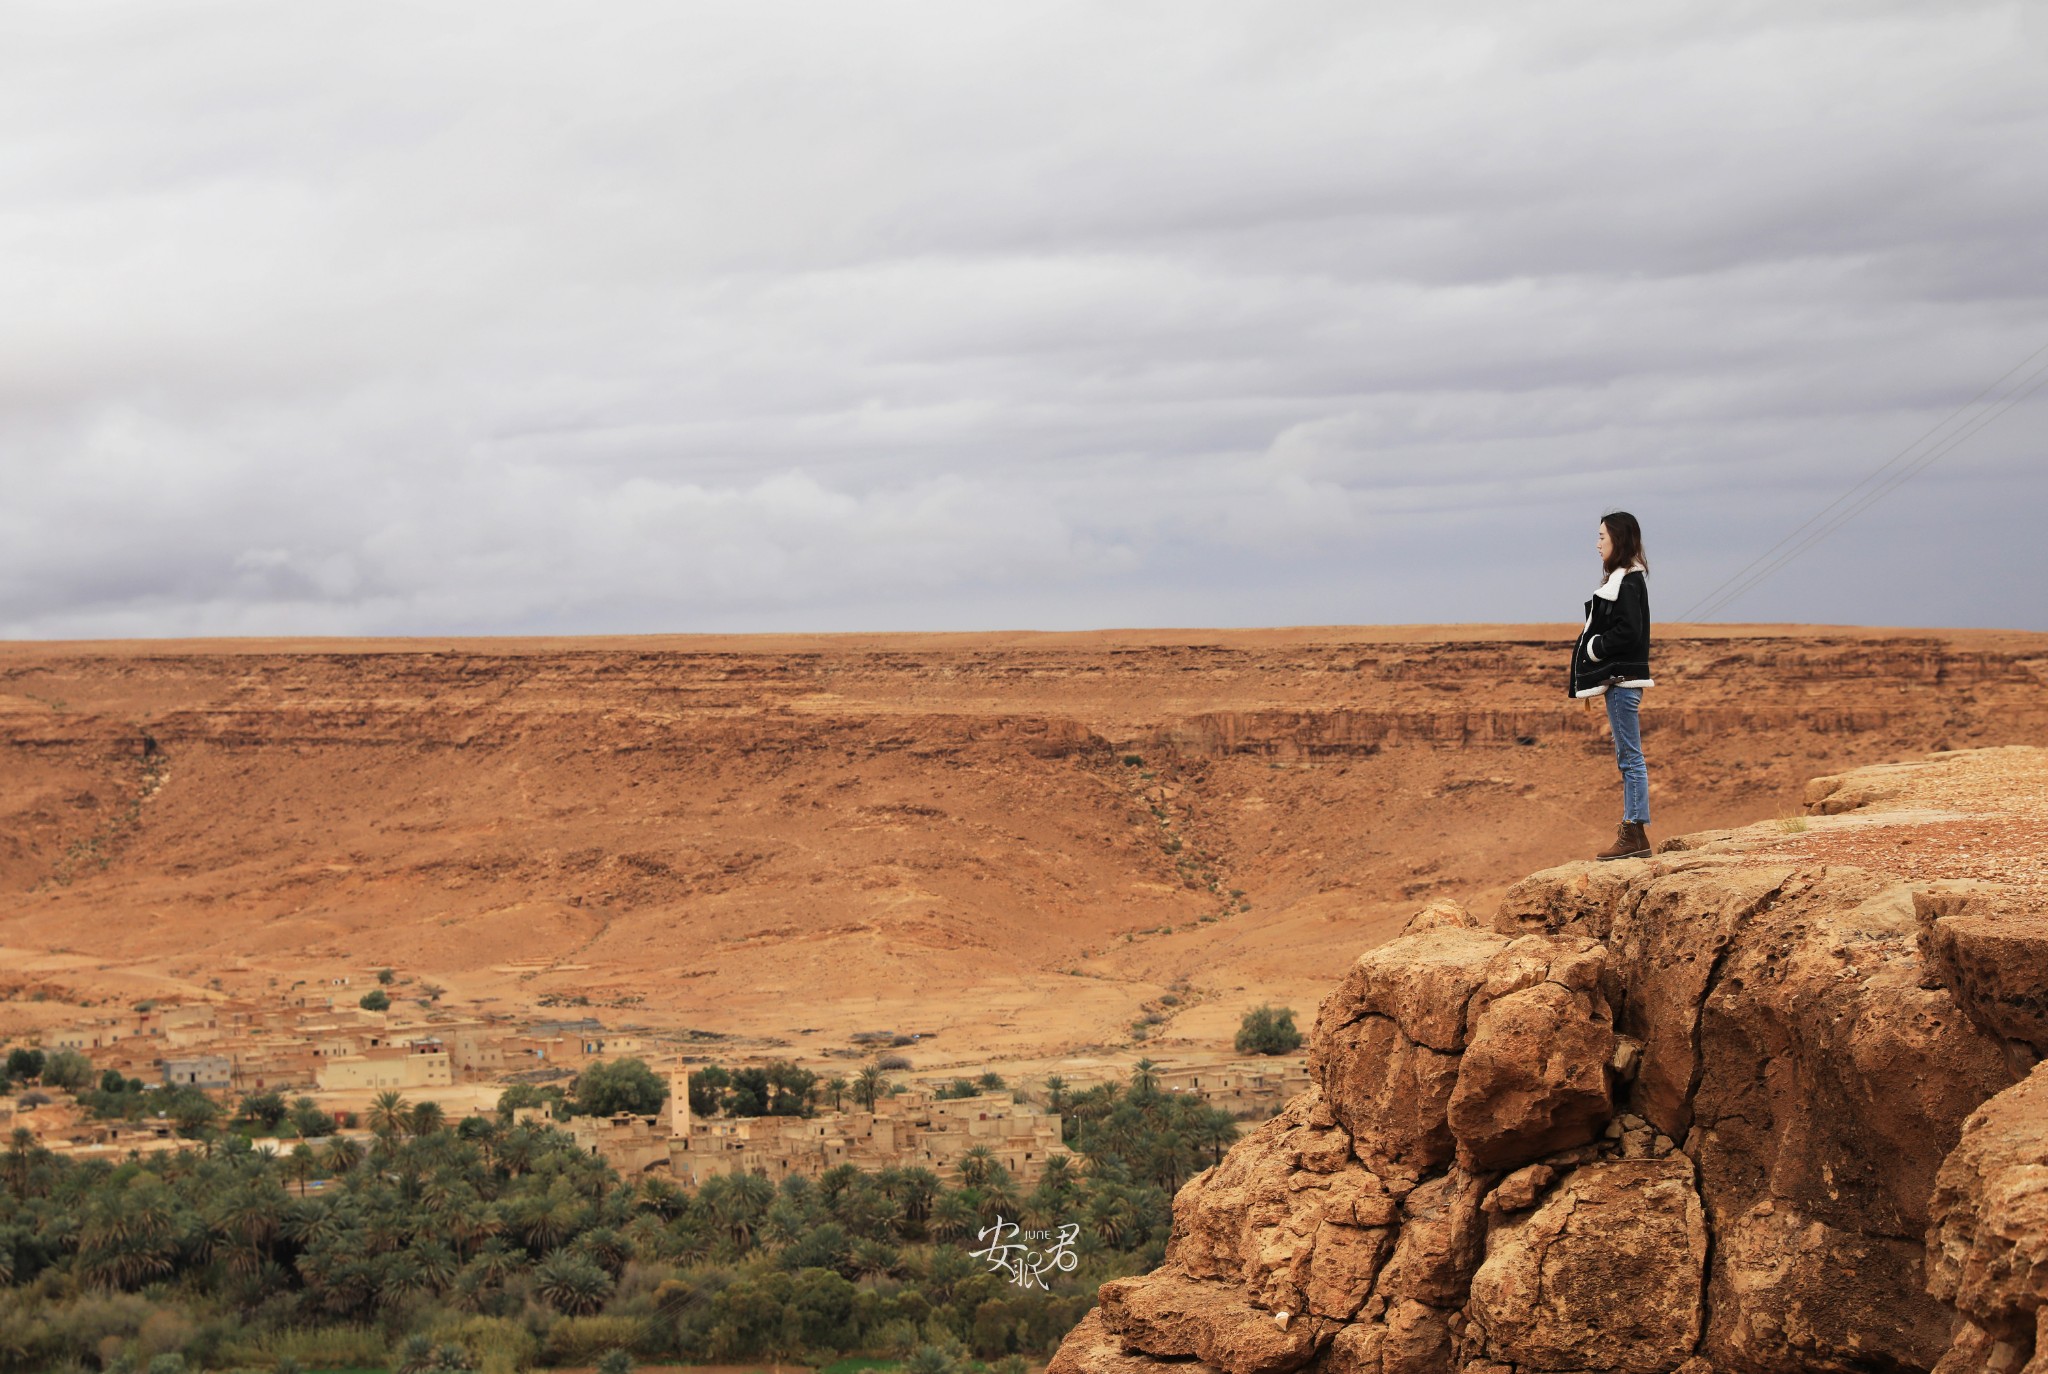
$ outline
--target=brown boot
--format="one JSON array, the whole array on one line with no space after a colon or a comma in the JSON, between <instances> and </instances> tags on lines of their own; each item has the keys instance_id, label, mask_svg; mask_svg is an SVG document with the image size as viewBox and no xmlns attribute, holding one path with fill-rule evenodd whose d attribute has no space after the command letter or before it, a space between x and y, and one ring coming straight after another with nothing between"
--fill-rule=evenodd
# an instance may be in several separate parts
<instances>
[{"instance_id":1,"label":"brown boot","mask_svg":"<svg viewBox=\"0 0 2048 1374\"><path fill-rule=\"evenodd\" d=\"M1619 825L1615 842L1609 848L1594 856L1601 861L1607 861L1632 858L1649 857L1652 851L1645 827L1642 823L1624 821Z\"/></svg>"}]
</instances>

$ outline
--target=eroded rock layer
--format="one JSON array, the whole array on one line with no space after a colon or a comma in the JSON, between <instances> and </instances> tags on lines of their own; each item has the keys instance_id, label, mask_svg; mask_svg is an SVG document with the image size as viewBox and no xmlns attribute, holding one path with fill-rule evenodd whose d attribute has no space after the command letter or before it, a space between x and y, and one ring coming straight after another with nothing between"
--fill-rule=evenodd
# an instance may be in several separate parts
<instances>
[{"instance_id":1,"label":"eroded rock layer","mask_svg":"<svg viewBox=\"0 0 2048 1374\"><path fill-rule=\"evenodd\" d=\"M1068 1337L1051 1373L1196 1360L1229 1374L1569 1371L2048 1370L2048 1069L2029 1072L2048 1045L2038 1018L2040 984L2024 978L2048 946L2038 852L2014 853L2015 884L1954 888L1885 870L1784 858L1777 832L1678 840L1651 861L1568 864L1524 879L1484 925L1446 902L1419 914L1401 937L1361 956L1320 1008L1312 1039L1312 1087L1181 1191L1164 1266L1102 1287L1100 1312ZM1814 813L1846 818L1808 844L1910 845L1930 832L1891 829L1883 808L1915 822L1914 773L1889 770L1874 791L1853 774L1814 791ZM1975 768L2028 812L2048 751L2002 750L1929 762L1929 787ZM1840 803L1862 788L1873 814Z\"/></svg>"}]
</instances>

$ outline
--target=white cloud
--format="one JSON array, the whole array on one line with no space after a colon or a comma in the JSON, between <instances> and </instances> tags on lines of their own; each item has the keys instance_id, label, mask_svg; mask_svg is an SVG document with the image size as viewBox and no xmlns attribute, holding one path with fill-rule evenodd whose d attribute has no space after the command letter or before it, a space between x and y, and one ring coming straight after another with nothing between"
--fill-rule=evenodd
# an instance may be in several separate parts
<instances>
[{"instance_id":1,"label":"white cloud","mask_svg":"<svg viewBox=\"0 0 2048 1374\"><path fill-rule=\"evenodd\" d=\"M17 6L0 60L0 317L0 634L877 627L1557 618L1582 592L1584 527L1599 508L1634 506L1664 550L1661 605L1691 600L2044 341L2042 28L2022 3L1711 5L1056 5L1006 9L928 4L432 4L384 10L218 3ZM2041 621L2037 404L2016 411L1825 551L1732 609L1744 618ZM1926 593L1947 532L1967 528L1987 590L1965 607ZM1418 574L1455 547L1457 573Z\"/></svg>"}]
</instances>

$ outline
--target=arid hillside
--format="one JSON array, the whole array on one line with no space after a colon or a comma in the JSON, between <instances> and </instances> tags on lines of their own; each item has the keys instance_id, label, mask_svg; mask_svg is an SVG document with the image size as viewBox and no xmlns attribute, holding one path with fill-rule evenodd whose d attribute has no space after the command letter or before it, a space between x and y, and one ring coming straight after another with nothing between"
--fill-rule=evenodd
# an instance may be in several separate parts
<instances>
[{"instance_id":1,"label":"arid hillside","mask_svg":"<svg viewBox=\"0 0 2048 1374\"><path fill-rule=\"evenodd\" d=\"M172 987L248 990L387 964L444 986L452 999L506 1008L587 1000L606 1019L774 1036L876 1029L932 1032L956 1061L1055 1058L1128 1043L1130 1022L1153 1009L1155 1047L1219 1045L1247 1006L1270 999L1308 1012L1355 957L1439 895L1487 910L1521 874L1589 853L1611 837L1619 793L1600 708L1565 698L1562 662L1572 627L1446 628L789 638L56 644L0 645L0 934L12 995L68 1003ZM1935 749L2048 740L2048 635L1787 627L1664 631L1645 715L1657 837L1795 814L1807 778Z\"/></svg>"}]
</instances>

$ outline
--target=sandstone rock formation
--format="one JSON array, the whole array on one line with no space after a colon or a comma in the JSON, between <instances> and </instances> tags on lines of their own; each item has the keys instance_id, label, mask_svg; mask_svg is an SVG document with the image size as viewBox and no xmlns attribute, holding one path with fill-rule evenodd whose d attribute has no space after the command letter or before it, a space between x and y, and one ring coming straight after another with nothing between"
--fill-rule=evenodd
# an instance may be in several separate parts
<instances>
[{"instance_id":1,"label":"sandstone rock formation","mask_svg":"<svg viewBox=\"0 0 2048 1374\"><path fill-rule=\"evenodd\" d=\"M1076 1328L1051 1374L1194 1358L1229 1374L1571 1371L2048 1370L2048 1065L2019 1081L2048 1048L2037 977L2048 917L2040 886L1927 883L1878 868L1777 860L1792 826L1679 842L1652 860L1552 868L1515 885L1487 926L1438 904L1395 941L1363 954L1321 1006L1311 1042L1313 1087L1180 1191L1165 1264L1153 1274L1104 1285L1100 1318ZM2048 751L2006 751L1815 788L1815 814L1842 817L1841 828L1797 844L1874 843L1883 815L1855 813L1971 766L2048 778ZM2039 872L2039 840L2013 871ZM1912 832L1885 829L1884 845L1909 845Z\"/></svg>"}]
</instances>

